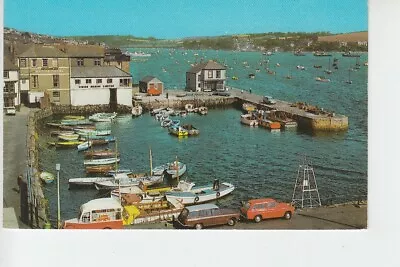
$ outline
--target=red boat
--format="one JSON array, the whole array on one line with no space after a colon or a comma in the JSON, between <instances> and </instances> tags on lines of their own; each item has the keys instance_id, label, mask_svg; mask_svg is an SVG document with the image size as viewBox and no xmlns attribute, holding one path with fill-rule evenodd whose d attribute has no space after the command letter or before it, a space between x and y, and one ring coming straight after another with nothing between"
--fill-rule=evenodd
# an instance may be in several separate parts
<instances>
[{"instance_id":1,"label":"red boat","mask_svg":"<svg viewBox=\"0 0 400 267\"><path fill-rule=\"evenodd\" d=\"M94 158L92 159L104 158L119 157L119 153L116 153L116 152L112 150L106 149L107 150L103 150L91 151L85 152L84 157L87 158ZM93 139L92 141L94 141Z\"/></svg>"},{"instance_id":2,"label":"red boat","mask_svg":"<svg viewBox=\"0 0 400 267\"><path fill-rule=\"evenodd\" d=\"M115 170L115 164L111 165L102 165L90 166L86 167L86 172L87 174L102 173L104 174L109 172Z\"/></svg>"}]
</instances>

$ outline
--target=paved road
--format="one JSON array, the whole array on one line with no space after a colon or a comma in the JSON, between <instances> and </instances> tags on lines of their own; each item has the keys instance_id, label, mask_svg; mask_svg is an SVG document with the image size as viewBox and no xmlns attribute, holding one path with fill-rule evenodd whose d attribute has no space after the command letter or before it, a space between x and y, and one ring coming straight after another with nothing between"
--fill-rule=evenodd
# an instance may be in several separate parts
<instances>
[{"instance_id":1,"label":"paved road","mask_svg":"<svg viewBox=\"0 0 400 267\"><path fill-rule=\"evenodd\" d=\"M21 107L21 110L14 116L3 116L3 207L13 207L17 216L20 229L21 228L29 228L25 225L19 220L20 212L20 205L17 181L18 175L23 174L25 171L27 160L26 142L27 128L27 119L30 110L25 107Z\"/></svg>"}]
</instances>

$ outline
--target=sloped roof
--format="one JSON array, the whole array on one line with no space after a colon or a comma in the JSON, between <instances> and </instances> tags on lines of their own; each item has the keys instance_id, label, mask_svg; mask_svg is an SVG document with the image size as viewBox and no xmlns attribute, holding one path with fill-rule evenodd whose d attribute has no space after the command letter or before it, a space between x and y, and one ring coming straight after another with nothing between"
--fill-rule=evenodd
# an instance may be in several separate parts
<instances>
[{"instance_id":1,"label":"sloped roof","mask_svg":"<svg viewBox=\"0 0 400 267\"><path fill-rule=\"evenodd\" d=\"M125 77L131 77L131 76L128 72L123 71L115 66L93 66L89 67L71 67L71 78L97 78L95 77L102 78Z\"/></svg>"},{"instance_id":2,"label":"sloped roof","mask_svg":"<svg viewBox=\"0 0 400 267\"><path fill-rule=\"evenodd\" d=\"M204 69L207 70L225 70L226 68L220 64L214 61L210 60L208 62L200 63L192 67L188 72L191 73L196 73Z\"/></svg>"},{"instance_id":3,"label":"sloped roof","mask_svg":"<svg viewBox=\"0 0 400 267\"><path fill-rule=\"evenodd\" d=\"M24 57L29 58L33 58L37 57L42 58L40 57L49 58L66 58L69 56L68 55L60 50L53 46L39 45L31 45L25 52L21 53L18 57L22 58Z\"/></svg>"},{"instance_id":4,"label":"sloped roof","mask_svg":"<svg viewBox=\"0 0 400 267\"><path fill-rule=\"evenodd\" d=\"M144 82L147 83L154 79L155 79L159 82L161 82L159 79L153 76L147 76L143 77L140 81L140 82Z\"/></svg>"},{"instance_id":5,"label":"sloped roof","mask_svg":"<svg viewBox=\"0 0 400 267\"><path fill-rule=\"evenodd\" d=\"M60 46L60 49L64 51L66 53L71 57L104 57L105 52L104 48L100 46L88 45L62 45L64 46Z\"/></svg>"},{"instance_id":6,"label":"sloped roof","mask_svg":"<svg viewBox=\"0 0 400 267\"><path fill-rule=\"evenodd\" d=\"M4 70L18 70L18 68L6 55L4 58Z\"/></svg>"}]
</instances>

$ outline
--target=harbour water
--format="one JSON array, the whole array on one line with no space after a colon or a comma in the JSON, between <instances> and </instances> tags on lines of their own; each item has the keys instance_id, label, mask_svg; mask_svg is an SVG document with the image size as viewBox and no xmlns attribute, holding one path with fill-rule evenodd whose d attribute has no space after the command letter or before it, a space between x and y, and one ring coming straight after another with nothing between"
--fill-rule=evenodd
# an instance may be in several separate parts
<instances>
[{"instance_id":1,"label":"harbour water","mask_svg":"<svg viewBox=\"0 0 400 267\"><path fill-rule=\"evenodd\" d=\"M140 172L149 171L149 150L151 146L154 166L173 161L177 155L179 160L187 164L188 173L183 177L200 185L216 179L233 183L237 188L231 195L217 202L222 206L237 207L241 200L262 197L273 197L281 200L290 201L298 166L305 154L313 162L322 203L337 203L360 198L365 199L367 194L367 137L368 107L367 78L368 68L362 64L367 60L367 54L363 54L359 61L361 65L360 69L350 72L351 85L345 83L349 78L349 68L356 64L356 58L346 58L337 53L333 53L331 65L334 57L339 58L338 67L331 75L324 74L323 70L328 68L329 59L325 57L315 57L310 54L299 58L289 53L280 53L267 57L258 52L200 51L157 49L141 49L153 55L145 60L131 62L131 71L135 82L147 75L153 75L162 80L168 90L185 88L185 73L193 63L213 59L228 65L227 76L238 76L238 80L227 79L227 85L248 90L261 95L270 95L278 99L296 102L306 102L349 117L349 131L341 133L307 133L294 130L278 132L270 132L262 128L250 128L240 124L239 117L242 111L231 108L210 110L207 116L191 114L182 120L193 125L201 131L198 137L179 139L168 134L153 117L147 114L135 119L128 115L120 115L111 126L112 133L118 140L118 149L121 154L121 168L130 168ZM75 149L57 149L46 146L46 142L50 140L49 129L42 125L38 130L40 138L40 162L42 169L55 173L55 163L61 163L60 179L61 189L61 219L76 217L80 205L88 200L102 196L94 188L86 189L68 190L68 178L84 177L83 155ZM45 196L49 198L52 219L56 218L56 183L44 185ZM331 79L330 83L317 83L314 78L323 75ZM269 61L269 69L276 71L277 75L268 75L265 70L267 58ZM307 70L301 71L296 69L297 64L305 66ZM248 79L249 73L255 73L255 79ZM315 69L312 65L322 65L322 69ZM289 80L284 77L290 74L293 78Z\"/></svg>"}]
</instances>

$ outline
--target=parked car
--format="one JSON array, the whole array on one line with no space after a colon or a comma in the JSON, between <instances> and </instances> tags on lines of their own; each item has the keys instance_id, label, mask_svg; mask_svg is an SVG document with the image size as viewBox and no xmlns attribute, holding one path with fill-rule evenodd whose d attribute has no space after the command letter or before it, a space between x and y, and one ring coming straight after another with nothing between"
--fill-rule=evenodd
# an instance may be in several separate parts
<instances>
[{"instance_id":1,"label":"parked car","mask_svg":"<svg viewBox=\"0 0 400 267\"><path fill-rule=\"evenodd\" d=\"M5 107L4 110L5 110L5 114L8 115L16 115L16 108L14 107Z\"/></svg>"},{"instance_id":2,"label":"parked car","mask_svg":"<svg viewBox=\"0 0 400 267\"><path fill-rule=\"evenodd\" d=\"M231 93L230 93L226 91L216 91L212 93L213 95L224 96L231 96Z\"/></svg>"},{"instance_id":3,"label":"parked car","mask_svg":"<svg viewBox=\"0 0 400 267\"><path fill-rule=\"evenodd\" d=\"M276 218L284 218L290 220L294 212L294 208L291 204L285 203L281 203L271 198L265 198L263 199L253 199L246 202L242 202L241 212L241 216L249 220L253 220L257 223L263 219Z\"/></svg>"},{"instance_id":4,"label":"parked car","mask_svg":"<svg viewBox=\"0 0 400 267\"><path fill-rule=\"evenodd\" d=\"M268 96L264 96L263 98L263 102L267 104L276 104L276 102L272 97Z\"/></svg>"},{"instance_id":5,"label":"parked car","mask_svg":"<svg viewBox=\"0 0 400 267\"><path fill-rule=\"evenodd\" d=\"M190 228L201 229L205 227L212 226L228 224L230 226L234 226L240 217L240 213L238 210L230 209L222 209L217 206L213 204L200 204L202 205L197 205L185 207L179 215L173 222L175 228Z\"/></svg>"}]
</instances>

